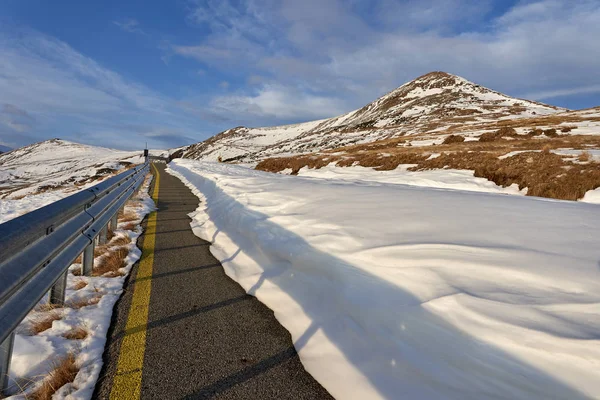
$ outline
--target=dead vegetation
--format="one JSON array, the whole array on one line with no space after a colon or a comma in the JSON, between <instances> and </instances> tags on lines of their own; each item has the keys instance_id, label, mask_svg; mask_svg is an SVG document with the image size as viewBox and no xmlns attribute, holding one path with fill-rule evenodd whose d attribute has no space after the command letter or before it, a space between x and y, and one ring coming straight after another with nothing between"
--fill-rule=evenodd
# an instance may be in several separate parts
<instances>
[{"instance_id":1,"label":"dead vegetation","mask_svg":"<svg viewBox=\"0 0 600 400\"><path fill-rule=\"evenodd\" d=\"M591 155L588 151L584 151L579 154L578 159L581 162L586 162L590 161L591 157Z\"/></svg>"},{"instance_id":2,"label":"dead vegetation","mask_svg":"<svg viewBox=\"0 0 600 400\"><path fill-rule=\"evenodd\" d=\"M73 328L69 331L64 333L62 337L69 340L81 340L86 339L89 333L87 329L81 326L78 326Z\"/></svg>"},{"instance_id":3,"label":"dead vegetation","mask_svg":"<svg viewBox=\"0 0 600 400\"><path fill-rule=\"evenodd\" d=\"M124 230L134 231L136 229L137 225L135 222L130 222L123 225L122 228Z\"/></svg>"},{"instance_id":4,"label":"dead vegetation","mask_svg":"<svg viewBox=\"0 0 600 400\"><path fill-rule=\"evenodd\" d=\"M36 335L47 330L51 328L54 321L59 320L63 317L61 313L58 309L54 309L39 315L34 316L30 321L30 325L28 331L30 335Z\"/></svg>"},{"instance_id":5,"label":"dead vegetation","mask_svg":"<svg viewBox=\"0 0 600 400\"><path fill-rule=\"evenodd\" d=\"M463 136L459 135L451 135L447 137L446 137L442 143L442 144L446 144L461 143L465 141L465 139Z\"/></svg>"},{"instance_id":6,"label":"dead vegetation","mask_svg":"<svg viewBox=\"0 0 600 400\"><path fill-rule=\"evenodd\" d=\"M263 160L257 165L257 169L272 172L279 172L290 168L294 175L303 167L320 168L331 163L341 166L357 165L382 170L392 170L403 164L414 164L409 170L416 171L447 168L473 170L475 176L485 178L501 186L518 185L520 189L528 188L527 195L567 200L577 200L584 196L585 192L600 187L600 165L585 151L579 155L577 163L570 157L553 153L552 150L562 148L585 150L592 148L600 148L600 137L587 135L560 135L555 128L546 129L532 128L525 134L518 134L513 127L503 127L480 136L479 141L462 141L451 139L439 145L406 147L406 138L396 138L337 149L332 151L284 158L274 158ZM513 151L523 151L523 153L501 159L498 157ZM439 157L428 159L432 153L440 153Z\"/></svg>"},{"instance_id":7,"label":"dead vegetation","mask_svg":"<svg viewBox=\"0 0 600 400\"><path fill-rule=\"evenodd\" d=\"M121 213L118 218L119 222L131 222L136 221L138 220L138 216L134 213L130 211L126 211L122 213Z\"/></svg>"},{"instance_id":8,"label":"dead vegetation","mask_svg":"<svg viewBox=\"0 0 600 400\"><path fill-rule=\"evenodd\" d=\"M98 261L97 265L94 266L92 273L93 276L106 276L110 277L121 276L124 274L118 270L126 266L125 259L129 253L129 249L126 247L117 247L112 249L101 258Z\"/></svg>"},{"instance_id":9,"label":"dead vegetation","mask_svg":"<svg viewBox=\"0 0 600 400\"><path fill-rule=\"evenodd\" d=\"M73 290L79 290L85 288L88 284L85 280L81 279L76 280L73 285Z\"/></svg>"},{"instance_id":10,"label":"dead vegetation","mask_svg":"<svg viewBox=\"0 0 600 400\"><path fill-rule=\"evenodd\" d=\"M54 363L52 369L48 372L48 376L44 380L41 386L27 397L28 399L35 400L51 400L53 395L62 387L67 384L73 382L79 370L79 368L76 363L75 356L70 352L66 357Z\"/></svg>"},{"instance_id":11,"label":"dead vegetation","mask_svg":"<svg viewBox=\"0 0 600 400\"><path fill-rule=\"evenodd\" d=\"M120 235L113 238L113 239L110 243L111 246L123 246L128 244L132 241L128 238L130 237Z\"/></svg>"},{"instance_id":12,"label":"dead vegetation","mask_svg":"<svg viewBox=\"0 0 600 400\"><path fill-rule=\"evenodd\" d=\"M68 304L67 302L67 307L74 309L79 309L84 307L98 304L98 303L101 299L102 295L96 295L90 298L82 298L71 300Z\"/></svg>"}]
</instances>

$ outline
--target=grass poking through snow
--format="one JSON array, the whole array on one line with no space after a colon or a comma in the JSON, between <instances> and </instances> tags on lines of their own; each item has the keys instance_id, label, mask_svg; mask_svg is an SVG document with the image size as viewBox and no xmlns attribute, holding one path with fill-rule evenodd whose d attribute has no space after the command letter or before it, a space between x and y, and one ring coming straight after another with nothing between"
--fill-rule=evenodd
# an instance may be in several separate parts
<instances>
[{"instance_id":1,"label":"grass poking through snow","mask_svg":"<svg viewBox=\"0 0 600 400\"><path fill-rule=\"evenodd\" d=\"M92 272L93 276L120 276L123 274L119 270L127 265L126 264L125 259L129 253L129 249L126 247L118 247L112 249L106 254L101 258L99 259Z\"/></svg>"},{"instance_id":2,"label":"grass poking through snow","mask_svg":"<svg viewBox=\"0 0 600 400\"><path fill-rule=\"evenodd\" d=\"M55 309L36 316L30 320L29 335L36 335L47 330L51 328L54 321L62 319L62 313L57 309Z\"/></svg>"},{"instance_id":3,"label":"grass poking through snow","mask_svg":"<svg viewBox=\"0 0 600 400\"><path fill-rule=\"evenodd\" d=\"M73 382L79 370L79 368L76 363L75 356L70 352L66 357L54 363L52 368L49 372L47 377L43 382L41 386L26 398L33 400L51 400L53 395L63 386L69 383Z\"/></svg>"},{"instance_id":4,"label":"grass poking through snow","mask_svg":"<svg viewBox=\"0 0 600 400\"><path fill-rule=\"evenodd\" d=\"M81 326L77 326L62 335L65 339L72 340L81 340L86 339L89 333L87 329Z\"/></svg>"}]
</instances>

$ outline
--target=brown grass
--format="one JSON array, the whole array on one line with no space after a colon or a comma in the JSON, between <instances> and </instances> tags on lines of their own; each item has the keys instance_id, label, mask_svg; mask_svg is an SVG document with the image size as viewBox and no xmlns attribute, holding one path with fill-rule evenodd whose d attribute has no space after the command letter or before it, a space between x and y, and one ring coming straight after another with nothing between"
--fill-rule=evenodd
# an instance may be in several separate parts
<instances>
[{"instance_id":1,"label":"brown grass","mask_svg":"<svg viewBox=\"0 0 600 400\"><path fill-rule=\"evenodd\" d=\"M567 133L572 131L572 130L577 128L577 126L565 126L561 128L561 132L563 133Z\"/></svg>"},{"instance_id":2,"label":"brown grass","mask_svg":"<svg viewBox=\"0 0 600 400\"><path fill-rule=\"evenodd\" d=\"M460 152L449 154L443 154L437 158L428 161L410 170L436 169L445 167L474 170L474 176L486 178L500 186L506 187L516 183L520 189L528 188L527 195L534 196L567 200L576 200L583 197L586 192L600 187L600 169L597 165L591 168L587 165L580 165L565 161L563 157L549 152L531 152L523 153L501 160L494 155L483 153L472 153Z\"/></svg>"},{"instance_id":3,"label":"brown grass","mask_svg":"<svg viewBox=\"0 0 600 400\"><path fill-rule=\"evenodd\" d=\"M580 153L578 157L578 160L582 162L586 162L590 161L591 157L591 155L588 151L584 151Z\"/></svg>"},{"instance_id":4,"label":"brown grass","mask_svg":"<svg viewBox=\"0 0 600 400\"><path fill-rule=\"evenodd\" d=\"M78 290L82 289L88 285L88 284L85 280L81 279L79 279L74 283L73 288L73 290Z\"/></svg>"},{"instance_id":5,"label":"brown grass","mask_svg":"<svg viewBox=\"0 0 600 400\"><path fill-rule=\"evenodd\" d=\"M515 183L522 189L528 187L528 195L568 200L575 200L582 197L586 191L600 187L600 165L592 159L591 163L581 164L570 161L568 157L555 154L550 150L561 148L570 148L584 150L591 148L600 148L600 137L589 135L558 135L554 138L534 137L545 133L545 131L535 129L527 135L518 135L511 127L507 129L500 129L490 133L491 141L473 141L421 147L407 147L403 144L406 138L395 138L317 153L285 158L275 158L262 160L255 169L273 172L279 172L290 167L295 174L303 167L318 168L333 162L338 166L360 165L378 170L392 170L403 164L417 164L411 169L415 171L430 169L450 168L472 170L476 176L486 178L501 186L507 186ZM525 151L534 150L501 160L497 157L516 150ZM434 152L443 153L440 157L428 160L429 155ZM511 140L500 139L509 136Z\"/></svg>"},{"instance_id":6,"label":"brown grass","mask_svg":"<svg viewBox=\"0 0 600 400\"><path fill-rule=\"evenodd\" d=\"M57 305L49 303L40 303L35 307L35 311L41 312L45 312L54 310L61 307Z\"/></svg>"},{"instance_id":7,"label":"brown grass","mask_svg":"<svg viewBox=\"0 0 600 400\"><path fill-rule=\"evenodd\" d=\"M70 352L66 357L54 363L52 370L48 374L47 378L43 382L42 386L27 397L28 399L35 400L51 400L54 393L56 393L60 388L69 383L73 382L79 370L79 368L75 361L75 356Z\"/></svg>"},{"instance_id":8,"label":"brown grass","mask_svg":"<svg viewBox=\"0 0 600 400\"><path fill-rule=\"evenodd\" d=\"M491 142L502 139L504 137L514 137L518 135L515 129L510 127L503 127L493 132L487 132L483 134L479 137L479 142Z\"/></svg>"},{"instance_id":9,"label":"brown grass","mask_svg":"<svg viewBox=\"0 0 600 400\"><path fill-rule=\"evenodd\" d=\"M120 235L116 237L110 242L110 246L123 246L129 244L131 241L129 237Z\"/></svg>"},{"instance_id":10,"label":"brown grass","mask_svg":"<svg viewBox=\"0 0 600 400\"><path fill-rule=\"evenodd\" d=\"M94 276L123 276L119 269L124 268L126 265L124 258L129 254L129 249L125 247L118 247L111 250L100 259L98 263L94 267L92 274Z\"/></svg>"},{"instance_id":11,"label":"brown grass","mask_svg":"<svg viewBox=\"0 0 600 400\"><path fill-rule=\"evenodd\" d=\"M443 144L461 143L465 141L465 139L463 136L459 135L451 135L447 137L446 137L442 143Z\"/></svg>"},{"instance_id":12,"label":"brown grass","mask_svg":"<svg viewBox=\"0 0 600 400\"><path fill-rule=\"evenodd\" d=\"M86 339L89 333L87 329L81 326L77 326L62 335L63 338L70 340L81 340Z\"/></svg>"},{"instance_id":13,"label":"brown grass","mask_svg":"<svg viewBox=\"0 0 600 400\"><path fill-rule=\"evenodd\" d=\"M551 138L559 136L556 130L557 129L551 128L550 129L546 129L543 131L544 135Z\"/></svg>"},{"instance_id":14,"label":"brown grass","mask_svg":"<svg viewBox=\"0 0 600 400\"><path fill-rule=\"evenodd\" d=\"M30 323L29 332L30 335L36 335L47 330L51 328L54 321L62 319L61 313L56 309L52 310L44 313L31 319Z\"/></svg>"},{"instance_id":15,"label":"brown grass","mask_svg":"<svg viewBox=\"0 0 600 400\"><path fill-rule=\"evenodd\" d=\"M137 225L135 222L131 222L124 224L122 227L123 230L134 231L136 229Z\"/></svg>"},{"instance_id":16,"label":"brown grass","mask_svg":"<svg viewBox=\"0 0 600 400\"><path fill-rule=\"evenodd\" d=\"M67 302L67 307L74 309L79 309L88 306L92 305L96 305L100 300L102 296L103 295L96 295L96 296L89 298L82 298L75 300L73 300L68 303Z\"/></svg>"},{"instance_id":17,"label":"brown grass","mask_svg":"<svg viewBox=\"0 0 600 400\"><path fill-rule=\"evenodd\" d=\"M550 154L551 147L547 145L545 145L542 149L542 153L545 154Z\"/></svg>"},{"instance_id":18,"label":"brown grass","mask_svg":"<svg viewBox=\"0 0 600 400\"><path fill-rule=\"evenodd\" d=\"M121 214L121 215L118 219L119 222L128 222L137 221L138 219L137 215L134 213L130 211L128 211Z\"/></svg>"}]
</instances>

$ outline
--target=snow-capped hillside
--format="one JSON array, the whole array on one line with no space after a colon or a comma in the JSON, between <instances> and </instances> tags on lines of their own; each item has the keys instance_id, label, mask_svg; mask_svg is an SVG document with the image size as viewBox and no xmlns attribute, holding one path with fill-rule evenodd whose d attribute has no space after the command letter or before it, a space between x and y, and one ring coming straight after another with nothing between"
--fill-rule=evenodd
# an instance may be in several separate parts
<instances>
[{"instance_id":1,"label":"snow-capped hillside","mask_svg":"<svg viewBox=\"0 0 600 400\"><path fill-rule=\"evenodd\" d=\"M131 165L143 162L143 151L122 151L99 147L79 144L59 139L53 139L23 147L0 155L0 223L62 198L72 193L83 189L124 170ZM151 151L159 155L163 151Z\"/></svg>"},{"instance_id":2,"label":"snow-capped hillside","mask_svg":"<svg viewBox=\"0 0 600 400\"><path fill-rule=\"evenodd\" d=\"M220 157L224 160L234 159L254 161L269 157L287 154L295 154L334 148L350 144L368 142L398 136L434 132L458 125L477 124L507 119L524 118L556 113L567 110L535 102L513 98L470 82L460 77L442 72L432 72L407 83L360 109L334 118L293 125L267 128L253 128L239 127L225 131L203 142L190 146L184 154L184 158L215 160Z\"/></svg>"}]
</instances>

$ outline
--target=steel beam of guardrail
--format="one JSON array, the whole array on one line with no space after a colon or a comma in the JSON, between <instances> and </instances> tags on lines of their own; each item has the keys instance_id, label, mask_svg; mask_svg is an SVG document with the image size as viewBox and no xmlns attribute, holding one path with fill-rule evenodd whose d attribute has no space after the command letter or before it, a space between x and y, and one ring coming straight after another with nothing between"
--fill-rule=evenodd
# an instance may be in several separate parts
<instances>
[{"instance_id":1,"label":"steel beam of guardrail","mask_svg":"<svg viewBox=\"0 0 600 400\"><path fill-rule=\"evenodd\" d=\"M147 162L104 181L99 184L0 225L0 395L5 391L8 381L8 374L14 338L14 330L46 293L50 292L50 303L63 305L67 269L83 251L82 274L90 276L93 266L94 243L97 238L106 239L106 229L110 222L112 229L116 228L118 214L128 199L132 197L142 184L150 168Z\"/></svg>"}]
</instances>

